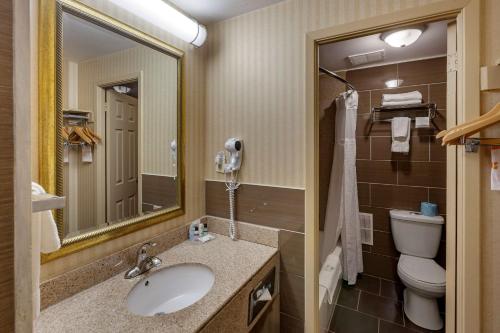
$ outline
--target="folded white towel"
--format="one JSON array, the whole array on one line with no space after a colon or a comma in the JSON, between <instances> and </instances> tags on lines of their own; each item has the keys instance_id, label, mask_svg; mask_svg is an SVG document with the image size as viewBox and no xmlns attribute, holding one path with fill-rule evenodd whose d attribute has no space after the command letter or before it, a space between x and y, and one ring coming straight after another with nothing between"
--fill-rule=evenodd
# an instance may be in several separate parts
<instances>
[{"instance_id":1,"label":"folded white towel","mask_svg":"<svg viewBox=\"0 0 500 333\"><path fill-rule=\"evenodd\" d=\"M66 145L64 145L63 152L64 159L64 163L69 163L69 147Z\"/></svg>"},{"instance_id":2,"label":"folded white towel","mask_svg":"<svg viewBox=\"0 0 500 333\"><path fill-rule=\"evenodd\" d=\"M422 102L422 100L416 99L412 99L414 100L398 101L382 101L382 106L395 106L406 105L421 104Z\"/></svg>"},{"instance_id":3,"label":"folded white towel","mask_svg":"<svg viewBox=\"0 0 500 333\"><path fill-rule=\"evenodd\" d=\"M498 147L492 147L491 150L491 190L500 191L500 148Z\"/></svg>"},{"instance_id":4,"label":"folded white towel","mask_svg":"<svg viewBox=\"0 0 500 333\"><path fill-rule=\"evenodd\" d=\"M45 253L50 253L55 251L59 249L61 245L56 223L52 215L52 211L48 210L49 211L44 211L34 214L40 214L40 222L41 226L40 239L40 252ZM46 194L46 193L42 186L32 181L32 195L37 195Z\"/></svg>"},{"instance_id":5,"label":"folded white towel","mask_svg":"<svg viewBox=\"0 0 500 333\"><path fill-rule=\"evenodd\" d=\"M407 117L396 117L392 119L392 140L391 151L397 153L403 153L407 154L409 151L409 143L411 128L411 119Z\"/></svg>"},{"instance_id":6,"label":"folded white towel","mask_svg":"<svg viewBox=\"0 0 500 333\"><path fill-rule=\"evenodd\" d=\"M430 121L429 117L415 117L415 128L429 128L430 126Z\"/></svg>"},{"instance_id":7,"label":"folded white towel","mask_svg":"<svg viewBox=\"0 0 500 333\"><path fill-rule=\"evenodd\" d=\"M383 94L382 97L382 102L394 102L403 101L418 100L422 101L422 94L418 91L414 91L410 92L397 94Z\"/></svg>"},{"instance_id":8,"label":"folded white towel","mask_svg":"<svg viewBox=\"0 0 500 333\"><path fill-rule=\"evenodd\" d=\"M84 144L86 145L82 145L82 162L85 163L92 163L93 159L92 151L92 147L90 145Z\"/></svg>"},{"instance_id":9,"label":"folded white towel","mask_svg":"<svg viewBox=\"0 0 500 333\"><path fill-rule=\"evenodd\" d=\"M405 140L408 135L408 125L410 121L411 121L409 117L394 117L392 120L392 135L394 139L401 140Z\"/></svg>"},{"instance_id":10,"label":"folded white towel","mask_svg":"<svg viewBox=\"0 0 500 333\"><path fill-rule=\"evenodd\" d=\"M328 303L331 304L333 303L333 299L335 292L336 287L341 275L341 266L340 259L341 249L338 245L333 252L327 256L324 262L319 275L319 285L323 287L327 290L328 298Z\"/></svg>"}]
</instances>

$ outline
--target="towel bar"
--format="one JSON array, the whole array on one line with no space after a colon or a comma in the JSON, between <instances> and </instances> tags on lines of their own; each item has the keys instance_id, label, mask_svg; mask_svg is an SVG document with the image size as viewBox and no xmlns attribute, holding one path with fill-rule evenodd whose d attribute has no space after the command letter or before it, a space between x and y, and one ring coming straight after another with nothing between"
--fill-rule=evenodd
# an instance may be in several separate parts
<instances>
[{"instance_id":1,"label":"towel bar","mask_svg":"<svg viewBox=\"0 0 500 333\"><path fill-rule=\"evenodd\" d=\"M425 103L421 104L417 104L390 106L383 106L373 107L370 111L370 121L368 130L365 135L370 135L374 122L385 122L389 121L394 117L386 118L379 118L381 114L386 113L390 113L415 112L413 113L422 112L426 112L432 124L438 131L440 130L438 126L434 120L439 114L436 103ZM413 121L415 120L416 114L410 119Z\"/></svg>"},{"instance_id":2,"label":"towel bar","mask_svg":"<svg viewBox=\"0 0 500 333\"><path fill-rule=\"evenodd\" d=\"M65 197L61 197L50 194L32 194L32 212L34 213L48 210L61 209L65 207Z\"/></svg>"}]
</instances>

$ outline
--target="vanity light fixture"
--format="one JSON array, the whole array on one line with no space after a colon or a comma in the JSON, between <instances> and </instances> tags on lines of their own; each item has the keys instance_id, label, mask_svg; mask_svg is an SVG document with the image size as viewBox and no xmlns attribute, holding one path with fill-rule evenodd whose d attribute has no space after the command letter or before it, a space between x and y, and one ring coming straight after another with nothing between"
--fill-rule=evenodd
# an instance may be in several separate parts
<instances>
[{"instance_id":1,"label":"vanity light fixture","mask_svg":"<svg viewBox=\"0 0 500 333\"><path fill-rule=\"evenodd\" d=\"M408 27L403 29L390 31L382 33L380 37L383 41L392 47L399 48L408 46L412 44L417 41L422 34L425 29L425 26L414 26Z\"/></svg>"},{"instance_id":2,"label":"vanity light fixture","mask_svg":"<svg viewBox=\"0 0 500 333\"><path fill-rule=\"evenodd\" d=\"M403 80L401 79L393 79L385 81L385 84L387 88L396 88L400 86L403 82Z\"/></svg>"},{"instance_id":3,"label":"vanity light fixture","mask_svg":"<svg viewBox=\"0 0 500 333\"><path fill-rule=\"evenodd\" d=\"M178 10L168 3L162 0L149 0L145 1L137 0L109 0L110 2L143 19L172 34L187 42L199 47L205 42L207 35L206 27L190 17Z\"/></svg>"}]
</instances>

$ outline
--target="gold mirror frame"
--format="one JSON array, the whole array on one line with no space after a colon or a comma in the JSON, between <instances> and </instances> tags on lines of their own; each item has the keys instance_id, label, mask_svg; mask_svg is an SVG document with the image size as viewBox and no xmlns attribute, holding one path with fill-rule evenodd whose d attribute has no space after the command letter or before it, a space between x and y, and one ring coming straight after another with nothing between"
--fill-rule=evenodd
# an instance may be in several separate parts
<instances>
[{"instance_id":1,"label":"gold mirror frame","mask_svg":"<svg viewBox=\"0 0 500 333\"><path fill-rule=\"evenodd\" d=\"M184 85L183 72L184 60L184 52L167 44L155 37L151 36L75 0L39 0L38 55L38 158L39 182L48 192L63 196L63 181L62 177L63 161L62 140L59 134L62 127L61 89L58 88L61 70L62 12L67 12L109 29L134 40L174 57L178 60L178 98L177 119L178 161L177 190L178 206L169 208L143 216L137 217L96 230L73 237L64 239L62 211L56 211L56 218L59 235L62 241L61 250L48 254L42 254L42 263L50 261L147 227L183 215L185 211L185 187L184 154L184 124L185 120L183 91Z\"/></svg>"}]
</instances>

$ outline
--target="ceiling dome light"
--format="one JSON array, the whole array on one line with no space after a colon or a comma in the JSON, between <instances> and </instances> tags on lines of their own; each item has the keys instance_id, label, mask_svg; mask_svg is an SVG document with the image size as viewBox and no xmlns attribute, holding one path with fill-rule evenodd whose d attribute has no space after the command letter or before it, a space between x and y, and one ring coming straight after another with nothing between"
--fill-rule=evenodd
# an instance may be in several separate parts
<instances>
[{"instance_id":1,"label":"ceiling dome light","mask_svg":"<svg viewBox=\"0 0 500 333\"><path fill-rule=\"evenodd\" d=\"M118 93L122 94L126 94L130 92L131 90L131 88L130 87L118 85L119 86L113 86L113 89Z\"/></svg>"},{"instance_id":2,"label":"ceiling dome light","mask_svg":"<svg viewBox=\"0 0 500 333\"><path fill-rule=\"evenodd\" d=\"M187 42L199 47L205 42L207 35L206 27L186 15L169 4L162 0L149 0L145 1L135 0L109 0L114 4L170 33Z\"/></svg>"},{"instance_id":3,"label":"ceiling dome light","mask_svg":"<svg viewBox=\"0 0 500 333\"><path fill-rule=\"evenodd\" d=\"M424 26L419 26L415 27L411 27L400 30L386 32L381 34L381 39L385 42L392 47L405 47L412 44L417 41L422 34L424 30Z\"/></svg>"}]
</instances>

